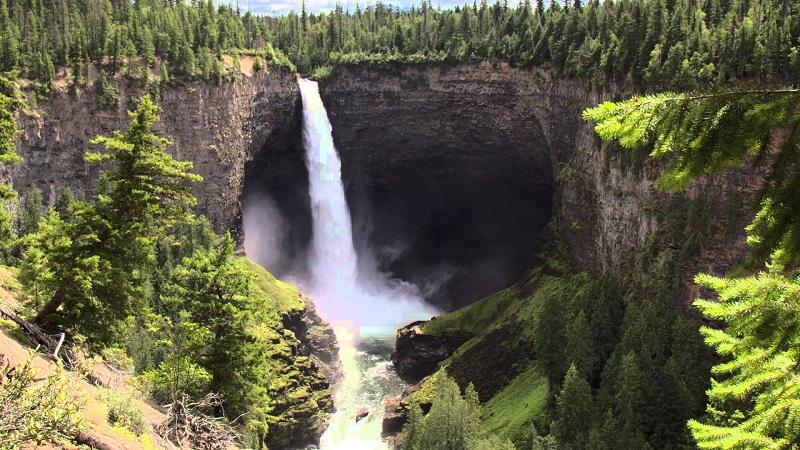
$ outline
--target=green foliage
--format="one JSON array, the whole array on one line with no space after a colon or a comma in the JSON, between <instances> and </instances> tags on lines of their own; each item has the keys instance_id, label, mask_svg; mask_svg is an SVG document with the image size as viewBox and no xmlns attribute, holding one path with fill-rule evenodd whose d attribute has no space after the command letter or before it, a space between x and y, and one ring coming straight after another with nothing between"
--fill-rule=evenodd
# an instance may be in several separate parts
<instances>
[{"instance_id":1,"label":"green foliage","mask_svg":"<svg viewBox=\"0 0 800 450\"><path fill-rule=\"evenodd\" d=\"M595 87L618 81L642 85L684 89L724 83L731 79L778 76L797 79L791 64L800 60L795 48L800 31L798 13L794 8L776 8L769 0L696 3L684 0L667 2L648 1L610 2L589 1L562 8L558 1L550 7L520 1L515 8L499 1L467 3L451 8L435 8L428 1L417 7L399 10L382 1L346 12L340 5L328 13L307 16L291 13L275 20L273 40L306 74L319 66L366 64L390 69L399 65L426 64L447 61L502 60L519 67L546 67L559 75L580 76Z\"/></svg>"},{"instance_id":2,"label":"green foliage","mask_svg":"<svg viewBox=\"0 0 800 450\"><path fill-rule=\"evenodd\" d=\"M404 429L404 447L413 450L456 450L479 449L515 449L514 445L507 441L501 441L497 436L486 436L481 427L481 409L477 393L471 384L466 388L463 396L456 382L445 375L439 375L434 383L432 405L429 413L423 417L420 407L416 404L412 405L409 420Z\"/></svg>"},{"instance_id":3,"label":"green foliage","mask_svg":"<svg viewBox=\"0 0 800 450\"><path fill-rule=\"evenodd\" d=\"M585 378L581 374L573 363L566 374L561 391L557 396L557 404L555 420L551 426L551 432L557 441L566 449L578 449L587 448L588 434L595 416L591 388Z\"/></svg>"},{"instance_id":4,"label":"green foliage","mask_svg":"<svg viewBox=\"0 0 800 450\"><path fill-rule=\"evenodd\" d=\"M800 104L800 90L787 89L732 92L699 95L693 94L661 94L634 98L625 102L607 103L584 111L584 118L597 123L596 130L603 139L614 139L627 148L653 144L651 155L655 159L669 157L669 167L655 185L670 190L684 190L692 181L705 174L721 172L748 162L755 168L767 165L768 175L759 195L760 208L747 230L749 243L754 247L753 258L758 263L781 248L777 258L784 263L792 263L800 252L800 224L795 213L798 207L795 187L800 181L797 155L800 144L800 117L796 112ZM780 128L788 132L775 134Z\"/></svg>"},{"instance_id":5,"label":"green foliage","mask_svg":"<svg viewBox=\"0 0 800 450\"><path fill-rule=\"evenodd\" d=\"M16 146L15 142L18 131L16 121L15 112L24 106L19 97L18 86L0 75L0 165L14 164L22 160L15 152ZM5 209L5 203L14 199L17 195L9 185L0 184L0 209L0 258L7 263L11 260L12 244L15 237L13 227L13 216ZM4 7L1 3L0 10Z\"/></svg>"},{"instance_id":6,"label":"green foliage","mask_svg":"<svg viewBox=\"0 0 800 450\"><path fill-rule=\"evenodd\" d=\"M266 389L264 383L266 369L264 364L266 344L252 334L258 305L250 294L250 281L253 275L237 266L233 257L234 244L230 235L226 235L208 252L199 252L183 261L175 270L167 290L168 298L163 301L170 308L181 309L175 318L176 332L186 336L184 345L173 350L180 359L188 358L209 373L210 379L207 390L221 394L228 412L236 416L247 413L251 414L266 402Z\"/></svg>"},{"instance_id":7,"label":"green foliage","mask_svg":"<svg viewBox=\"0 0 800 450\"><path fill-rule=\"evenodd\" d=\"M722 324L724 328L702 327L707 345L714 347L723 360L714 367L706 419L688 421L691 432L700 448L790 448L799 441L797 422L800 393L796 377L800 319L797 306L798 288L796 280L785 276L787 264L795 265L800 255L800 228L796 221L798 185L797 152L800 146L796 132L800 121L797 111L800 104L800 90L780 90L736 92L701 95L658 95L616 104L607 104L585 111L584 117L598 122L597 130L603 138L619 139L624 146L654 144L653 157L672 155L670 167L660 180L663 188L682 188L702 174L721 171L748 161L755 167L767 166L767 176L759 198L759 209L747 230L749 243L754 246L753 262L760 263L772 254L768 271L744 278L720 278L699 274L694 281L717 292L720 301L697 300L695 304L708 320ZM659 396L644 400L652 404L677 397L692 397L683 390L692 385L680 382L686 375L685 355L698 353L683 323L677 321L673 324L674 350L655 382L661 387ZM684 430L654 427L655 436L679 436ZM673 405L667 408L661 404L659 410L666 416L680 417L680 411ZM664 357L656 354L651 360L656 361Z\"/></svg>"},{"instance_id":8,"label":"green foliage","mask_svg":"<svg viewBox=\"0 0 800 450\"><path fill-rule=\"evenodd\" d=\"M137 401L133 393L122 393L118 391L104 390L101 393L101 400L108 409L108 421L112 424L120 426L125 428L137 435L141 435L147 431L147 422L139 408Z\"/></svg>"},{"instance_id":9,"label":"green foliage","mask_svg":"<svg viewBox=\"0 0 800 450\"><path fill-rule=\"evenodd\" d=\"M37 232L42 218L43 203L42 192L36 187L32 187L28 191L21 206L21 209L18 215L17 224L18 236L23 237Z\"/></svg>"},{"instance_id":10,"label":"green foliage","mask_svg":"<svg viewBox=\"0 0 800 450\"><path fill-rule=\"evenodd\" d=\"M24 105L19 98L18 86L4 77L0 77L0 162L5 164L18 162L22 159L15 153L15 142L16 136L19 132L16 125L16 120L14 113ZM7 200L12 199L10 188L5 187L5 190L0 192L2 200Z\"/></svg>"},{"instance_id":11,"label":"green foliage","mask_svg":"<svg viewBox=\"0 0 800 450\"><path fill-rule=\"evenodd\" d=\"M117 104L118 100L118 91L116 87L108 81L105 72L101 72L101 73L94 83L94 87L97 106L102 109L107 109Z\"/></svg>"},{"instance_id":12,"label":"green foliage","mask_svg":"<svg viewBox=\"0 0 800 450\"><path fill-rule=\"evenodd\" d=\"M265 69L264 68L264 61L260 54L258 54L254 57L253 66L253 70L256 72L260 72Z\"/></svg>"},{"instance_id":13,"label":"green foliage","mask_svg":"<svg viewBox=\"0 0 800 450\"><path fill-rule=\"evenodd\" d=\"M85 426L78 414L84 402L78 397L67 379L63 369L57 367L41 382L34 384L35 370L31 362L24 362L15 366L0 366L0 435L4 437L0 442L0 450L14 450L29 442L42 443L57 438L74 438Z\"/></svg>"},{"instance_id":14,"label":"green foliage","mask_svg":"<svg viewBox=\"0 0 800 450\"><path fill-rule=\"evenodd\" d=\"M329 78L333 73L333 68L330 66L322 66L315 69L311 75L311 78L315 80L324 80Z\"/></svg>"},{"instance_id":15,"label":"green foliage","mask_svg":"<svg viewBox=\"0 0 800 450\"><path fill-rule=\"evenodd\" d=\"M533 365L515 378L504 388L483 405L484 430L510 440L519 448L528 448L532 439L532 430L530 426L532 421L539 421L545 411L549 394L549 388L547 379L543 377L540 369Z\"/></svg>"},{"instance_id":16,"label":"green foliage","mask_svg":"<svg viewBox=\"0 0 800 450\"><path fill-rule=\"evenodd\" d=\"M103 172L96 188L97 196L90 202L72 202L65 220L54 210L43 223L37 237L37 245L26 252L23 263L37 271L27 270L22 282L37 293L37 297L49 297L34 320L38 324L57 325L88 338L91 345L99 347L126 341L132 316L141 313L143 306L143 272L151 263L152 250L156 238L170 222L186 217L185 208L194 204L187 182L199 181L201 177L189 173L191 163L174 161L164 150L170 142L151 133L150 127L158 119L155 106L147 97L143 97L138 110L130 113L132 120L125 134L117 132L111 137L99 137L92 142L104 145L108 153L86 153L88 163L111 161L114 168Z\"/></svg>"},{"instance_id":17,"label":"green foliage","mask_svg":"<svg viewBox=\"0 0 800 450\"><path fill-rule=\"evenodd\" d=\"M162 2L143 0L120 6L106 0L71 9L49 4L22 3L0 6L0 71L12 71L49 87L53 79L53 66L69 66L78 61L105 66L112 75L127 66L129 73L136 73L136 66L151 67L156 58L169 61L176 77L192 77L207 70L206 51L220 59L223 54L263 51L267 65L310 73L317 67L356 64L369 64L390 69L401 65L473 60L504 61L519 67L545 67L560 75L583 77L592 87L605 86L614 81L680 89L722 84L737 79L781 77L796 83L800 65L800 15L795 7L775 7L773 0L737 0L728 2L654 1L599 2L594 0L568 7L536 5L521 1L515 7L499 1L469 3L451 8L435 8L429 1L405 10L381 1L347 10L339 3L332 11L319 13L293 12L279 16L242 13L235 5L224 4L209 8L207 2Z\"/></svg>"},{"instance_id":18,"label":"green foliage","mask_svg":"<svg viewBox=\"0 0 800 450\"><path fill-rule=\"evenodd\" d=\"M564 309L556 297L549 296L544 299L543 309L539 315L534 342L534 346L539 364L550 381L551 385L559 383L563 378L568 368L566 364L566 321L564 317Z\"/></svg>"},{"instance_id":19,"label":"green foliage","mask_svg":"<svg viewBox=\"0 0 800 450\"><path fill-rule=\"evenodd\" d=\"M707 327L702 329L707 344L713 347L725 359L713 369L715 380L709 393L709 418L703 422L692 420L689 425L700 448L727 448L731 449L762 448L778 449L789 448L800 441L800 434L797 421L800 408L800 385L797 381L797 368L800 363L800 283L782 275L780 266L773 266L770 272L744 278L728 279L699 275L696 282L717 292L720 302L699 300L694 303L708 319L724 323L724 330Z\"/></svg>"},{"instance_id":20,"label":"green foliage","mask_svg":"<svg viewBox=\"0 0 800 450\"><path fill-rule=\"evenodd\" d=\"M583 448L672 448L692 445L686 421L703 413L709 370L708 355L698 331L699 324L684 317L672 304L672 272L659 263L645 275L648 282L625 294L612 274L605 274L593 279L584 274L551 275L552 267L562 266L546 258L524 277L520 283L474 304L430 321L422 327L426 333L436 334L456 330L468 331L477 335L443 363L448 373L465 382L479 380L456 372L457 362L487 338L493 348L501 348L504 344L493 339L500 335L495 330L506 330L518 322L524 336L533 340L533 348L520 346L523 336L514 334L519 349L516 364L527 366L483 405L485 429L511 441L519 448L551 448L560 444ZM580 424L581 434L568 437L563 444L551 426L559 417L559 401L567 370L572 363L584 389L588 385L589 420ZM498 362L493 359L485 362L472 359L468 362L478 372L496 369ZM578 370L581 361L589 361L590 370ZM551 430L549 434L539 435L530 424L543 431ZM427 381L419 392L432 390ZM430 401L414 394L419 402ZM557 254L549 248L547 255Z\"/></svg>"}]
</instances>

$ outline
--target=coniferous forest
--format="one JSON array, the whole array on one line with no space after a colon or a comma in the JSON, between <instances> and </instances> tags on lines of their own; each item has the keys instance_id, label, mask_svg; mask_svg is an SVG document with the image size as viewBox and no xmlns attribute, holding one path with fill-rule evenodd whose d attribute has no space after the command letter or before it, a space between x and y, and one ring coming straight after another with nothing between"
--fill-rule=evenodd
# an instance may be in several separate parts
<instances>
[{"instance_id":1,"label":"coniferous forest","mask_svg":"<svg viewBox=\"0 0 800 450\"><path fill-rule=\"evenodd\" d=\"M583 118L595 127L598 146L633 160L654 162L660 174L652 187L678 196L703 177L738 170L762 175L756 196L742 210L737 203L727 208L728 222L713 221L711 196L702 194L663 210L659 229L632 258L633 276L577 270L553 222L547 227L524 280L479 302L430 321L422 328L432 334L464 330L481 340L504 328L524 356L507 385L517 396L488 398L461 373L458 359L482 347L479 339L445 362L404 401L403 449L790 449L800 447L800 274L800 2L787 0L648 0L475 2L444 9L427 2L403 8L380 2L310 12L303 3L286 15L255 14L228 3L142 0L0 0L0 161L7 169L22 162L16 151L19 115L34 111L61 90L76 98L92 89L99 109L132 104L125 128L93 139L83 161L102 169L87 198L66 189L47 205L37 187L18 195L9 183L0 186L0 258L17 285L19 319L51 335L63 333L71 347L126 368L141 395L159 404L199 405L195 413L211 431L180 438L174 430L161 433L168 441L194 448L288 448L309 415L317 428L332 408L327 383L310 376L312 363L285 319L305 307L299 293L247 259L232 233L218 233L197 208L192 186L203 182L191 164L170 156L170 139L153 130L164 111L158 106L160 90L195 81L218 87L243 77L242 59L251 60L253 72L282 71L326 81L348 66L395 73L406 67L447 66L488 61L497 69L546 70L555 78L579 80L587 91L616 100L585 108ZM0 359L0 450L56 440L93 446L81 436L87 425L74 417L82 406L61 368L42 380L29 362L13 366ZM711 239L739 227L748 243L746 262L727 276L691 274L702 296L686 305L685 269ZM128 398L108 401L110 421L138 436L147 434L142 415ZM131 84L150 94L120 100L119 87ZM6 331L16 327L7 317L1 324Z\"/></svg>"}]
</instances>

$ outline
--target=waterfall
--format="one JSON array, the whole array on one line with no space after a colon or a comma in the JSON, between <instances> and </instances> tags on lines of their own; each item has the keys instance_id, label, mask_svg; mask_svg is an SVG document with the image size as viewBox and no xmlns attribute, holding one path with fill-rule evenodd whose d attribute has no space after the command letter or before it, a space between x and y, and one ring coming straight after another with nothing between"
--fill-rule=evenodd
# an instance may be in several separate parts
<instances>
[{"instance_id":1,"label":"waterfall","mask_svg":"<svg viewBox=\"0 0 800 450\"><path fill-rule=\"evenodd\" d=\"M303 106L303 139L309 176L309 195L311 200L313 233L310 257L310 286L318 301L325 300L321 307L330 322L353 318L352 303L358 292L356 280L357 274L357 259L352 238L352 225L341 179L341 164L332 140L332 128L318 91L316 82L304 79L299 80Z\"/></svg>"},{"instance_id":2,"label":"waterfall","mask_svg":"<svg viewBox=\"0 0 800 450\"><path fill-rule=\"evenodd\" d=\"M353 242L351 219L341 179L341 163L333 143L330 123L315 81L300 79L299 83L303 105L303 136L308 170L313 232L309 260L310 278L298 282L303 291L314 299L318 310L334 329L338 338L345 375L343 380L332 389L337 411L322 439L320 449L377 450L386 448L380 437L383 399L389 396L398 396L405 386L395 373L388 358L394 339L395 329L413 320L428 318L437 312L423 302L415 286L388 278L374 267L359 266ZM366 418L356 422L356 413L365 409L370 411Z\"/></svg>"}]
</instances>

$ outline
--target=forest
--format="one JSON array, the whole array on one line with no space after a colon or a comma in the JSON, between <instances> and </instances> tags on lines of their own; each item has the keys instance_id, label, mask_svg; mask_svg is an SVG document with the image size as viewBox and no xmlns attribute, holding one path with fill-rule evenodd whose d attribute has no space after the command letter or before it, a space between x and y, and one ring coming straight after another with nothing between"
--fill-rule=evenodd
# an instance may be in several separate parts
<instances>
[{"instance_id":1,"label":"forest","mask_svg":"<svg viewBox=\"0 0 800 450\"><path fill-rule=\"evenodd\" d=\"M728 278L697 274L695 281L712 296L695 302L690 311L679 308L681 266L727 223L710 222L708 198L699 195L685 210L666 211L661 231L637 257L642 276L632 282L607 274L576 274L558 251L542 256L552 277L543 277L525 333L536 356L536 370L546 381L544 410L502 437L492 433L475 387L457 384L442 371L430 383L429 413L412 401L408 406L404 449L758 448L786 449L800 445L800 385L795 378L800 360L800 288L796 270L800 255L800 158L800 3L787 0L644 0L490 3L485 0L444 10L427 2L406 9L379 2L321 12L296 11L281 16L259 15L211 0L184 2L145 0L0 0L0 163L16 164L17 113L34 108L60 88L77 97L93 88L100 109L134 102L127 128L94 139L84 161L103 169L88 199L64 189L55 203L43 205L42 193L34 188L19 199L9 184L0 188L0 258L16 272L26 297L21 315L48 332L65 332L73 342L110 359L124 360L158 403L217 394L221 400L205 413L210 417L245 418L227 427L241 446L279 448L287 442L284 404L274 396L286 373L299 373L306 360L266 364L296 350L278 342L283 329L277 308L264 307L267 297L291 297L264 288L266 274L243 256L230 234L217 235L206 218L196 212L190 185L203 182L190 164L169 157L170 141L152 130L159 117L159 89L197 79L221 86L241 76L241 57L252 57L254 71L282 70L324 80L345 66L365 66L391 71L404 67L487 61L525 69L544 68L557 77L582 79L587 91L636 93L583 111L608 149L659 162L663 170L655 188L680 193L698 178L740 167L765 174L763 185L743 220L751 250L746 265ZM58 435L74 439L79 425L44 413L34 425L24 422L32 373L0 367L0 435L0 450ZM120 100L117 88L125 82L142 86L152 95ZM56 396L48 407L69 412L78 406L69 396ZM659 240L680 242L680 256L671 259L659 246Z\"/></svg>"}]
</instances>

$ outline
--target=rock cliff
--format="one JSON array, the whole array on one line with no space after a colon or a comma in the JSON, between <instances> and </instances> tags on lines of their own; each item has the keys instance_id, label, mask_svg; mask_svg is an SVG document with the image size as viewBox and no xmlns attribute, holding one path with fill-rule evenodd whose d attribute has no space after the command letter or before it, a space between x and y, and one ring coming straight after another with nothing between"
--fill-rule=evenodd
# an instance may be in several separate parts
<instances>
[{"instance_id":1,"label":"rock cliff","mask_svg":"<svg viewBox=\"0 0 800 450\"><path fill-rule=\"evenodd\" d=\"M194 187L199 210L207 215L219 232L228 229L238 230L241 214L239 199L244 185L245 165L257 153L263 151L279 152L293 141L291 137L298 129L299 90L294 75L282 70L275 70L268 74L242 75L234 82L224 83L220 86L200 81L172 84L161 89L159 102L161 121L155 125L156 131L174 142L168 150L176 159L193 161L195 172L203 176L204 181ZM19 125L23 131L19 138L17 150L24 162L12 168L13 187L23 195L34 184L42 190L46 202L52 203L63 188L68 187L79 193L90 193L99 169L84 163L83 154L90 146L88 141L99 135L109 135L115 130L124 130L130 120L125 111L135 107L131 100L143 95L146 90L118 79L119 103L108 109L99 109L94 90L88 87L77 97L64 90L56 91L33 112L19 115Z\"/></svg>"},{"instance_id":2,"label":"rock cliff","mask_svg":"<svg viewBox=\"0 0 800 450\"><path fill-rule=\"evenodd\" d=\"M660 169L629 151L603 150L591 124L581 118L582 109L627 93L617 86L603 95L594 92L578 79L553 77L548 71L515 69L502 64L477 63L452 65L415 66L392 70L351 67L338 70L320 88L333 126L333 136L343 162L343 174L355 221L362 224L362 239L373 248L394 250L387 268L397 275L424 284L432 268L424 263L436 259L448 262L452 271L444 293L452 306L462 306L510 284L528 265L533 243L552 212L560 233L578 267L595 272L611 271L623 277L630 276L632 258L663 225L665 212L671 208L684 215L691 201L707 194L718 213L732 194L740 206L758 186L758 176L737 172L698 181L685 195L669 195L651 187ZM687 285L698 268L723 273L739 262L745 246L741 227L708 245L707 251L686 267ZM724 261L713 255L714 251L728 247ZM470 191L473 186L481 186L479 195Z\"/></svg>"}]
</instances>

